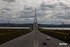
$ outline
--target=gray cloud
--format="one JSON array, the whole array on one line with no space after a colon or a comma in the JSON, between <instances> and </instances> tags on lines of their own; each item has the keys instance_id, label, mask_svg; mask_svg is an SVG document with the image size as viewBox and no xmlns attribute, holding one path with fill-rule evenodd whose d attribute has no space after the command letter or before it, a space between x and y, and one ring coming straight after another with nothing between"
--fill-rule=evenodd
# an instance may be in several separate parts
<instances>
[{"instance_id":1,"label":"gray cloud","mask_svg":"<svg viewBox=\"0 0 70 47\"><path fill-rule=\"evenodd\" d=\"M39 23L54 23L55 24L55 23L61 23L63 21L67 23L66 21L68 20L68 21L70 20L70 6L67 5L61 2L58 2L58 3L53 3L53 4L51 3L50 4L45 4L45 6L42 6L39 4L41 6L37 7L37 11L36 14L38 18L38 21ZM27 4L27 6L24 7L23 2L22 2L18 4L18 3L15 3L15 4L6 4L6 5L4 5L5 7L2 7L2 9L0 9L0 22L8 22L8 21L12 23L25 23L25 22L28 23L28 22L33 22L33 19L35 15L35 12L33 6L29 6L27 3L25 5ZM7 2L15 2L15 0L3 0ZM25 8L25 7L27 7ZM22 0L21 0L22 1ZM5 3L5 2L4 2ZM32 5L33 5L33 4ZM8 6L7 5L8 5ZM31 18L32 18L32 19ZM63 19L63 20L62 20ZM66 20L66 21L65 21Z\"/></svg>"},{"instance_id":2,"label":"gray cloud","mask_svg":"<svg viewBox=\"0 0 70 47\"><path fill-rule=\"evenodd\" d=\"M8 2L8 3L17 1L15 0L2 0L7 2Z\"/></svg>"},{"instance_id":3,"label":"gray cloud","mask_svg":"<svg viewBox=\"0 0 70 47\"><path fill-rule=\"evenodd\" d=\"M68 15L58 16L57 17L57 18L62 19L70 19L70 15L66 14Z\"/></svg>"},{"instance_id":4,"label":"gray cloud","mask_svg":"<svg viewBox=\"0 0 70 47\"><path fill-rule=\"evenodd\" d=\"M70 6L67 5L61 2L54 4L47 5L49 4L45 5L47 6L45 7L50 9L46 9L45 13L46 11L46 15L43 17L42 18L43 20L41 22L41 19L39 19L41 23L43 22L44 23L48 23L59 24L63 22L66 23L70 23L69 19L70 21ZM68 21L68 22L65 21L69 20ZM43 6L43 8L44 8L44 7ZM46 17L45 18L45 16L46 16Z\"/></svg>"}]
</instances>

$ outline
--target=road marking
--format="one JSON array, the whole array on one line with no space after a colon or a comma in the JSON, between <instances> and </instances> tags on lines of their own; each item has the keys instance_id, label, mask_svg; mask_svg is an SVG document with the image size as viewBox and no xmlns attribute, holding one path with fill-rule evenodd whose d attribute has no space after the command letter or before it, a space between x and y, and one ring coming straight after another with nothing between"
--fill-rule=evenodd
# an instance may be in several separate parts
<instances>
[{"instance_id":1,"label":"road marking","mask_svg":"<svg viewBox=\"0 0 70 47\"><path fill-rule=\"evenodd\" d=\"M59 43L59 45L69 45L66 43Z\"/></svg>"}]
</instances>

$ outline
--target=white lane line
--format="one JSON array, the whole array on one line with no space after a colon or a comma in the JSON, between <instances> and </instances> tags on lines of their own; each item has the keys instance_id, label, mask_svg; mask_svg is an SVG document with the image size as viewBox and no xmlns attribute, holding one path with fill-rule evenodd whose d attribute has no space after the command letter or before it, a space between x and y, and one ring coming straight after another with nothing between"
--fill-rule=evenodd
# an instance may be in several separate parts
<instances>
[{"instance_id":1,"label":"white lane line","mask_svg":"<svg viewBox=\"0 0 70 47\"><path fill-rule=\"evenodd\" d=\"M35 29L34 41L34 47L38 47L38 39L36 38L38 38L37 35L36 31Z\"/></svg>"}]
</instances>

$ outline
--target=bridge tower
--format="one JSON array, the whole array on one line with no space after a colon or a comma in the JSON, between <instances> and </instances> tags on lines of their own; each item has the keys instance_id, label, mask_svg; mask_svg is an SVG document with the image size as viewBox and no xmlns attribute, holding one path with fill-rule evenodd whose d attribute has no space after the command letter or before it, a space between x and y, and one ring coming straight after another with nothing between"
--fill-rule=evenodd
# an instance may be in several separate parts
<instances>
[{"instance_id":1,"label":"bridge tower","mask_svg":"<svg viewBox=\"0 0 70 47\"><path fill-rule=\"evenodd\" d=\"M38 26L37 17L36 13L36 9L35 7L35 12L34 21L33 28L34 30L38 30Z\"/></svg>"}]
</instances>

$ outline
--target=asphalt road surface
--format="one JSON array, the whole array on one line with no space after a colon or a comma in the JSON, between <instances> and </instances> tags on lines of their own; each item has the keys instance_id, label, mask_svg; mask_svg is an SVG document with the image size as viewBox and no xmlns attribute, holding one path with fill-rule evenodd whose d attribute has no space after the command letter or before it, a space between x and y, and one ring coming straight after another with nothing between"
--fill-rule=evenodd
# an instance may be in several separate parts
<instances>
[{"instance_id":1,"label":"asphalt road surface","mask_svg":"<svg viewBox=\"0 0 70 47\"><path fill-rule=\"evenodd\" d=\"M50 37L50 40L46 40L48 35L46 35L40 32L38 32L38 29L36 33L34 30L33 30L32 32L25 35L21 36L17 38L7 42L1 45L0 46L1 47L70 47L69 45L59 45L59 43L63 43L63 42L59 40L52 37ZM44 43L45 43L45 44L44 45Z\"/></svg>"}]
</instances>

